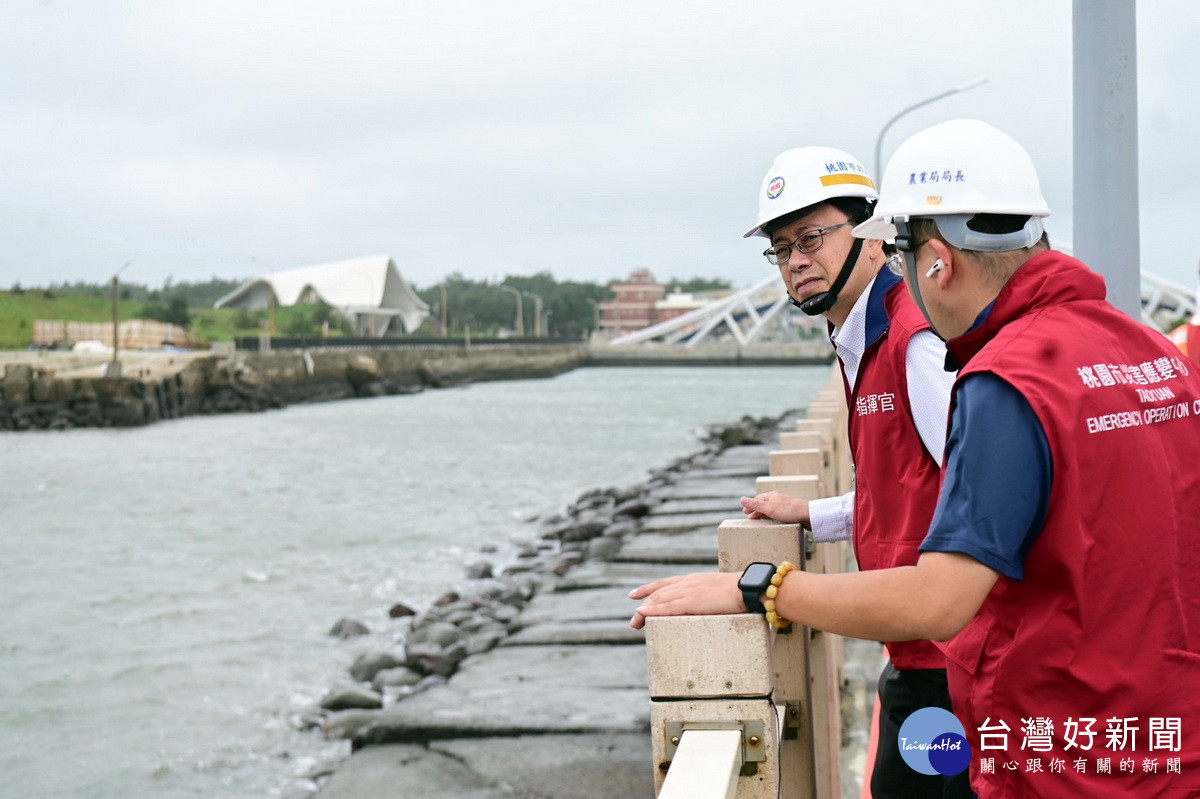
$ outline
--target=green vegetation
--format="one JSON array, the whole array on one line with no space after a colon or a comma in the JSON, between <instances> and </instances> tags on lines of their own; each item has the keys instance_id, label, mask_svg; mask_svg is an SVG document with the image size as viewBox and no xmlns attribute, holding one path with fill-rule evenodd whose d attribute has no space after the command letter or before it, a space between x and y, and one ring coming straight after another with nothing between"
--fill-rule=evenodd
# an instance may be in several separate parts
<instances>
[{"instance_id":1,"label":"green vegetation","mask_svg":"<svg viewBox=\"0 0 1200 799\"><path fill-rule=\"evenodd\" d=\"M111 295L94 296L65 293L58 290L42 289L21 289L16 285L13 291L0 291L0 349L25 349L33 342L33 322L40 319L97 322L112 321ZM122 313L133 313L140 309L140 304L130 303L122 306Z\"/></svg>"},{"instance_id":2,"label":"green vegetation","mask_svg":"<svg viewBox=\"0 0 1200 799\"><path fill-rule=\"evenodd\" d=\"M546 337L580 339L588 337L599 319L598 303L612 298L608 285L571 281L558 282L548 271L529 276L508 276L497 282L471 280L456 272L431 287L414 289L431 306L430 318L412 336L463 336L468 329L475 337L493 336L516 328L516 291L521 292L524 334L532 337L537 329L535 317L540 297L543 332ZM235 289L242 281L214 278L204 283L175 283L169 279L160 290L132 283L119 285L120 319L154 319L185 327L198 339L207 343L257 336L272 327L276 336L321 336L326 323L331 336L353 335L350 324L325 303L255 311L211 308L215 300ZM10 291L0 291L0 349L25 349L33 342L33 320L107 322L112 320L111 285L107 284L75 283L26 288L14 283ZM730 287L725 280L700 278L683 281L672 278L667 290L700 291Z\"/></svg>"},{"instance_id":3,"label":"green vegetation","mask_svg":"<svg viewBox=\"0 0 1200 799\"><path fill-rule=\"evenodd\" d=\"M685 293L695 293L709 291L727 290L732 287L729 281L722 279L695 278L684 281L673 279L667 284L667 294L677 291Z\"/></svg>"},{"instance_id":4,"label":"green vegetation","mask_svg":"<svg viewBox=\"0 0 1200 799\"><path fill-rule=\"evenodd\" d=\"M547 271L528 277L508 276L495 283L471 280L456 272L449 275L442 283L416 291L430 305L431 315L418 335L442 335L443 287L445 291L445 322L450 336L462 336L468 327L474 336L494 336L501 330L515 331L517 306L516 294L504 286L523 293L520 302L525 336L532 337L536 331L537 298L541 299L543 334L549 337L578 339L586 337L594 328L597 317L596 304L612 297L607 286L569 281L558 283Z\"/></svg>"}]
</instances>

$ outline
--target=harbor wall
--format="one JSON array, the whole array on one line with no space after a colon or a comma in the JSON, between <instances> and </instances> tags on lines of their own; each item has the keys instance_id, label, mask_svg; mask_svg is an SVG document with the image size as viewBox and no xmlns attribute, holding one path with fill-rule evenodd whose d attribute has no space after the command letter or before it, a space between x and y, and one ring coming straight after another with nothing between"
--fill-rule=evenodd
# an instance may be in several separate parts
<instances>
[{"instance_id":1,"label":"harbor wall","mask_svg":"<svg viewBox=\"0 0 1200 799\"><path fill-rule=\"evenodd\" d=\"M266 352L231 350L221 354L122 352L122 374L112 377L104 355L84 356L68 353L8 353L0 358L0 431L89 427L129 427L184 416L267 410L292 404L411 393L479 381L550 377L583 366L751 366L830 363L832 349L823 341L739 345L735 342L715 342L692 348L668 345L624 347L576 342L447 344L342 348L279 349Z\"/></svg>"},{"instance_id":2,"label":"harbor wall","mask_svg":"<svg viewBox=\"0 0 1200 799\"><path fill-rule=\"evenodd\" d=\"M0 388L0 430L69 429L76 427L129 427L184 416L263 410L299 403L411 393L469 382L548 377L573 369L586 362L586 347L580 343L539 346L397 348L252 352L196 358L160 373L147 368L118 378L80 373L101 370L99 362L92 371L75 366L65 377L45 361L5 362Z\"/></svg>"}]
</instances>

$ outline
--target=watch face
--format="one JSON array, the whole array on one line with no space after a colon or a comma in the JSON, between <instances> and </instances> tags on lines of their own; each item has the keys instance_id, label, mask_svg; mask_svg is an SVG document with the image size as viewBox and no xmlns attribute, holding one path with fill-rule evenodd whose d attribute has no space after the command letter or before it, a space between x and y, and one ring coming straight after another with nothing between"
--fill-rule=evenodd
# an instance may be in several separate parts
<instances>
[{"instance_id":1,"label":"watch face","mask_svg":"<svg viewBox=\"0 0 1200 799\"><path fill-rule=\"evenodd\" d=\"M765 563L753 563L748 566L739 582L739 587L746 589L758 588L762 589L769 583L777 568L773 564Z\"/></svg>"}]
</instances>

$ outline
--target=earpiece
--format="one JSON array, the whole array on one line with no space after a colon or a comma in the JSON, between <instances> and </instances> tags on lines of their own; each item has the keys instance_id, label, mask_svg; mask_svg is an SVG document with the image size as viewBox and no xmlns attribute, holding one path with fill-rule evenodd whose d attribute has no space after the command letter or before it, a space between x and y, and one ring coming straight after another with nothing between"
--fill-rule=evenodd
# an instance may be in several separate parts
<instances>
[{"instance_id":1,"label":"earpiece","mask_svg":"<svg viewBox=\"0 0 1200 799\"><path fill-rule=\"evenodd\" d=\"M931 268L927 271L925 276L928 278L932 278L936 273L941 271L944 267L943 261L939 258L932 264Z\"/></svg>"}]
</instances>

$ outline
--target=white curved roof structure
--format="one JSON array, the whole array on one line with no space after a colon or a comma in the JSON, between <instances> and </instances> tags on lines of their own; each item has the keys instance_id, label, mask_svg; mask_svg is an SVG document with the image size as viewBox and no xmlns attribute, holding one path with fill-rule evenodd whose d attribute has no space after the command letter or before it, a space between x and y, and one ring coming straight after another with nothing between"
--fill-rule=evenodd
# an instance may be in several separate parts
<instances>
[{"instance_id":1,"label":"white curved roof structure","mask_svg":"<svg viewBox=\"0 0 1200 799\"><path fill-rule=\"evenodd\" d=\"M278 306L287 306L321 300L335 309L353 323L360 335L382 336L397 318L406 333L416 330L429 315L429 307L402 277L389 255L376 255L276 272L248 282L216 301L213 308L242 308L250 310L264 310L270 307L273 299Z\"/></svg>"}]
</instances>

